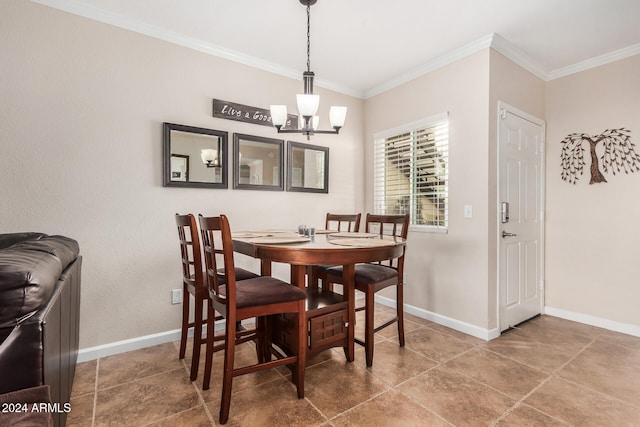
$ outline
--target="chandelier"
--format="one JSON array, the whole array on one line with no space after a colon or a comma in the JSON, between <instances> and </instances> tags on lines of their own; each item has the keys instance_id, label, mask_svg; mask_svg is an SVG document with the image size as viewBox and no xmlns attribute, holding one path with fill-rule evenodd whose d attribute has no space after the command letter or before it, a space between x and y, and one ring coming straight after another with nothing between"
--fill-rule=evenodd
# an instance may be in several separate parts
<instances>
[{"instance_id":1,"label":"chandelier","mask_svg":"<svg viewBox=\"0 0 640 427\"><path fill-rule=\"evenodd\" d=\"M346 117L347 107L341 106L331 106L329 114L331 126L334 130L317 130L319 118L316 114L319 106L319 95L313 95L313 88L314 74L310 69L310 7L318 1L316 0L299 0L301 4L306 6L307 10L307 69L303 74L304 94L297 94L297 101L298 111L303 119L301 129L283 129L287 119L287 109L286 105L271 105L270 110L273 124L279 133L299 133L307 136L308 141L313 134L337 134L344 124Z\"/></svg>"}]
</instances>

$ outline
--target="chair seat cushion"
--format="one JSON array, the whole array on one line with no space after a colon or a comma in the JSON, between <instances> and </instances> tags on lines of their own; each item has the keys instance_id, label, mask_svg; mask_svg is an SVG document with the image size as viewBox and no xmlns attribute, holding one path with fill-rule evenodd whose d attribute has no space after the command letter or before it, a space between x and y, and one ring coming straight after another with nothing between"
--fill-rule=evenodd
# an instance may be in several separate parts
<instances>
[{"instance_id":1,"label":"chair seat cushion","mask_svg":"<svg viewBox=\"0 0 640 427\"><path fill-rule=\"evenodd\" d=\"M388 282L397 281L398 273L396 269L387 266L376 264L356 264L355 269L355 275L356 289L367 285ZM332 267L327 270L327 276L330 282L335 283L342 283L342 266L335 266L337 267Z\"/></svg>"},{"instance_id":2,"label":"chair seat cushion","mask_svg":"<svg viewBox=\"0 0 640 427\"><path fill-rule=\"evenodd\" d=\"M243 308L255 306L288 302L303 300L306 298L306 293L297 287L275 278L268 276L260 276L236 282L236 304L237 308ZM226 286L220 286L220 294L225 295L226 291Z\"/></svg>"}]
</instances>

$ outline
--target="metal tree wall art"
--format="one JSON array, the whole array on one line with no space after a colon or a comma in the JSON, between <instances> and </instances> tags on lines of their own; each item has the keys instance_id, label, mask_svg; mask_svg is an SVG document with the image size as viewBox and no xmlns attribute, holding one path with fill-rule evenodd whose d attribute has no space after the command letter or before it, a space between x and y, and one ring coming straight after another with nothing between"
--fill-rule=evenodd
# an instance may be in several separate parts
<instances>
[{"instance_id":1,"label":"metal tree wall art","mask_svg":"<svg viewBox=\"0 0 640 427\"><path fill-rule=\"evenodd\" d=\"M562 168L561 177L564 181L575 184L579 178L578 175L582 175L585 164L584 155L586 141L589 145L591 164L590 168L591 176L590 183L608 182L600 171L599 165L601 161L603 171L607 174L610 170L614 175L624 170L626 174L640 171L640 156L635 150L635 145L630 139L630 130L623 128L618 129L607 129L601 135L592 136L582 133L574 133L570 134L562 140L561 163ZM604 144L604 152L599 158L596 153L596 146L600 143Z\"/></svg>"}]
</instances>

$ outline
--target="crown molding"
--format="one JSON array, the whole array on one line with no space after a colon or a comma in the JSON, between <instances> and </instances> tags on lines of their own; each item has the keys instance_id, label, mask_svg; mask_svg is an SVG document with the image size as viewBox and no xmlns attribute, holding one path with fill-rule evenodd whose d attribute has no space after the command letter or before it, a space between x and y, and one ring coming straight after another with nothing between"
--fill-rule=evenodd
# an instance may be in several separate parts
<instances>
[{"instance_id":1,"label":"crown molding","mask_svg":"<svg viewBox=\"0 0 640 427\"><path fill-rule=\"evenodd\" d=\"M548 81L556 79L580 72L603 65L618 61L633 56L640 54L640 44L636 44L587 60L565 67L553 71L548 74Z\"/></svg>"},{"instance_id":2,"label":"crown molding","mask_svg":"<svg viewBox=\"0 0 640 427\"><path fill-rule=\"evenodd\" d=\"M445 54L431 61L429 61L390 80L384 83L366 91L364 95L365 99L370 98L386 91L415 79L435 70L450 64L473 54L487 48L491 47L491 43L493 38L493 33L480 39Z\"/></svg>"},{"instance_id":3,"label":"crown molding","mask_svg":"<svg viewBox=\"0 0 640 427\"><path fill-rule=\"evenodd\" d=\"M398 86L485 49L492 48L544 81L548 81L640 54L640 43L595 58L549 72L498 34L492 33L473 42L438 57L370 89L362 91L323 80L315 80L316 86L361 99L367 99ZM201 52L293 79L301 81L302 71L283 66L197 39L109 12L76 0L30 0L33 2L135 32Z\"/></svg>"},{"instance_id":4,"label":"crown molding","mask_svg":"<svg viewBox=\"0 0 640 427\"><path fill-rule=\"evenodd\" d=\"M199 39L193 38L155 26L151 25L116 14L73 0L30 0L33 2L121 28L145 35L225 59L295 79L301 80L302 72L267 61L261 60L249 55L213 44L206 43Z\"/></svg>"},{"instance_id":5,"label":"crown molding","mask_svg":"<svg viewBox=\"0 0 640 427\"><path fill-rule=\"evenodd\" d=\"M536 62L498 34L494 33L491 43L491 48L502 54L513 62L522 67L536 76L545 81L548 79L548 72Z\"/></svg>"},{"instance_id":6,"label":"crown molding","mask_svg":"<svg viewBox=\"0 0 640 427\"><path fill-rule=\"evenodd\" d=\"M97 8L75 0L30 0L33 2L121 28L128 30L218 57L283 76L302 81L302 70L297 70L286 67L210 43L206 43L201 40L170 31ZM315 80L316 86L321 87L358 98L362 98L363 94L359 91L343 86L322 80Z\"/></svg>"},{"instance_id":7,"label":"crown molding","mask_svg":"<svg viewBox=\"0 0 640 427\"><path fill-rule=\"evenodd\" d=\"M371 97L442 67L450 64L487 48L492 48L522 67L543 80L547 80L547 72L537 63L498 34L492 33L471 43L450 52L432 61L426 63L370 90L365 93L365 99Z\"/></svg>"}]
</instances>

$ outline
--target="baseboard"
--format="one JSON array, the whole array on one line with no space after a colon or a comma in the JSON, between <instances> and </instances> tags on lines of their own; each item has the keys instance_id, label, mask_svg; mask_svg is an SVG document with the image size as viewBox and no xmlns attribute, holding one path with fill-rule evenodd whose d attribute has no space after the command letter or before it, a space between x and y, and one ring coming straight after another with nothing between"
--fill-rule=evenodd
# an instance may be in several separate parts
<instances>
[{"instance_id":1,"label":"baseboard","mask_svg":"<svg viewBox=\"0 0 640 427\"><path fill-rule=\"evenodd\" d=\"M552 307L544 306L544 314L589 325L633 336L640 337L640 326L636 325L623 323L580 313L573 312ZM485 329L454 319L431 312L420 308L405 304L405 312L467 334L481 339L490 340L500 336L500 332L498 328L492 329ZM396 304L394 299L380 296L376 296L376 301L384 305L395 308Z\"/></svg>"},{"instance_id":2,"label":"baseboard","mask_svg":"<svg viewBox=\"0 0 640 427\"><path fill-rule=\"evenodd\" d=\"M640 326L618 322L594 316L569 311L552 307L546 306L543 309L545 314L597 327L638 337L640 337Z\"/></svg>"},{"instance_id":3,"label":"baseboard","mask_svg":"<svg viewBox=\"0 0 640 427\"><path fill-rule=\"evenodd\" d=\"M176 329L169 331L125 340L79 350L78 358L77 362L80 363L122 353L180 340L180 329ZM411 305L405 304L405 312L478 338L486 340L490 340L499 337L500 333L497 329L493 330L483 329L474 325L434 313L428 311ZM376 301L384 305L395 308L396 307L395 300L380 296L376 296ZM223 323L219 323L215 329L223 329ZM193 332L191 330L188 336L192 336Z\"/></svg>"},{"instance_id":4,"label":"baseboard","mask_svg":"<svg viewBox=\"0 0 640 427\"><path fill-rule=\"evenodd\" d=\"M412 306L408 304L404 304L404 312L433 322L466 334L488 341L501 335L498 328L492 329L486 329L455 319L435 313L429 311L418 307ZM376 295L376 302L394 308L396 307L396 303L395 299L385 297Z\"/></svg>"},{"instance_id":5,"label":"baseboard","mask_svg":"<svg viewBox=\"0 0 640 427\"><path fill-rule=\"evenodd\" d=\"M159 333L130 339L79 350L77 363L80 363L130 351L136 350L161 344L176 341L180 339L180 329Z\"/></svg>"},{"instance_id":6,"label":"baseboard","mask_svg":"<svg viewBox=\"0 0 640 427\"><path fill-rule=\"evenodd\" d=\"M178 341L180 337L180 329L144 336L79 350L77 363L79 363L170 342ZM405 304L405 312L455 330L487 341L499 337L501 332L497 329L486 329L407 304ZM602 328L634 336L640 337L640 326L613 321L606 319L547 306L543 309L545 314ZM376 296L376 301L384 305L395 308L396 304L394 299L380 296ZM224 325L218 324L215 329L221 329ZM192 330L189 335L192 336Z\"/></svg>"},{"instance_id":7,"label":"baseboard","mask_svg":"<svg viewBox=\"0 0 640 427\"><path fill-rule=\"evenodd\" d=\"M79 350L77 363L80 363L122 353L132 351L166 343L180 340L181 332L180 328L168 331L125 340ZM216 323L216 330L220 330L224 328L223 320ZM190 328L188 336L193 337L193 330ZM206 333L205 326L203 326L203 334Z\"/></svg>"}]
</instances>

